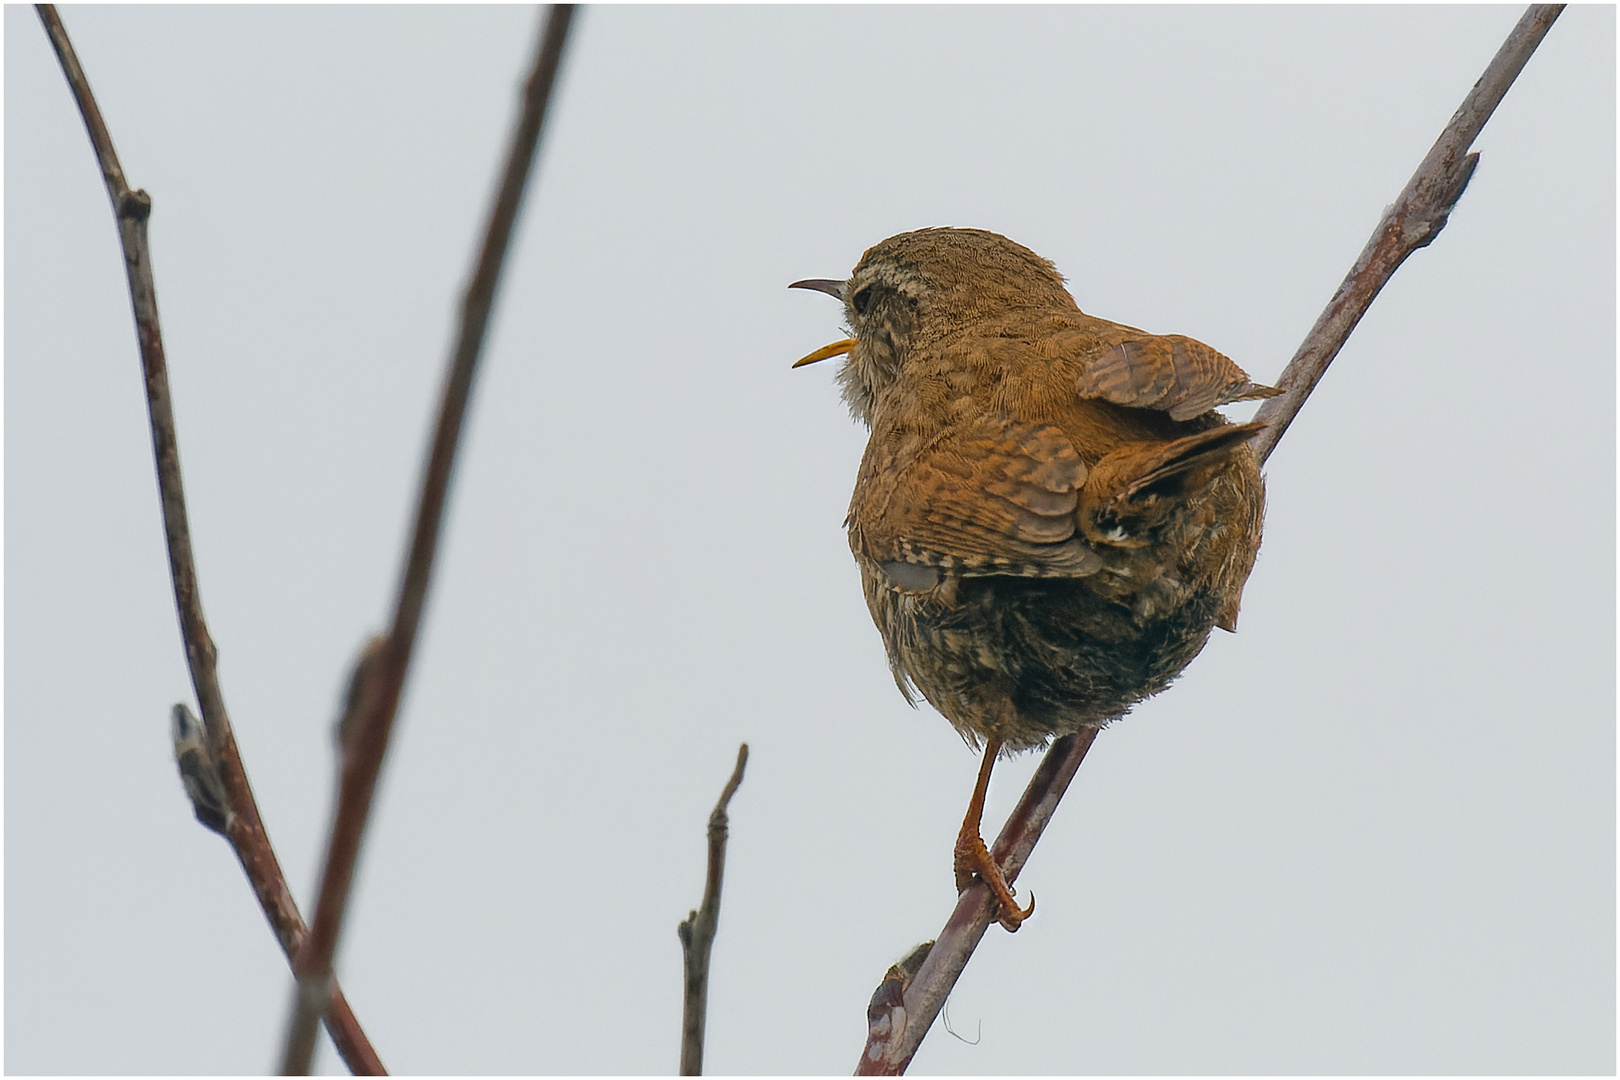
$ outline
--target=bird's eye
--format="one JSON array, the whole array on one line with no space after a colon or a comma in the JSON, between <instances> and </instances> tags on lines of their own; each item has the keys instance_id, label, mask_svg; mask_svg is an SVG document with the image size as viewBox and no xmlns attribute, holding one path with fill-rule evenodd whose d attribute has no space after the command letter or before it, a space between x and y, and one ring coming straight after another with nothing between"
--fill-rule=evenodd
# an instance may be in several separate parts
<instances>
[{"instance_id":1,"label":"bird's eye","mask_svg":"<svg viewBox=\"0 0 1620 1080\"><path fill-rule=\"evenodd\" d=\"M870 304L872 291L872 286L867 286L856 292L853 297L852 304L857 315L865 315Z\"/></svg>"}]
</instances>

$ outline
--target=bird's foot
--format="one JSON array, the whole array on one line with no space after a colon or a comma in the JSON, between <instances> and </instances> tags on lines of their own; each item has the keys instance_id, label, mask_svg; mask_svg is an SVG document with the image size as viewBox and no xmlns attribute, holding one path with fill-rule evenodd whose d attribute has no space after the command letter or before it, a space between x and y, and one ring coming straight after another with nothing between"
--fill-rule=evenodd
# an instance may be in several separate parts
<instances>
[{"instance_id":1,"label":"bird's foot","mask_svg":"<svg viewBox=\"0 0 1620 1080\"><path fill-rule=\"evenodd\" d=\"M976 878L987 885L999 906L998 922L1009 932L1017 932L1022 922L1033 914L1035 903L1033 893L1028 908L1020 909L1014 898L1015 890L1010 886L977 830L964 830L959 836L954 853L954 865L956 884L959 893L973 884Z\"/></svg>"}]
</instances>

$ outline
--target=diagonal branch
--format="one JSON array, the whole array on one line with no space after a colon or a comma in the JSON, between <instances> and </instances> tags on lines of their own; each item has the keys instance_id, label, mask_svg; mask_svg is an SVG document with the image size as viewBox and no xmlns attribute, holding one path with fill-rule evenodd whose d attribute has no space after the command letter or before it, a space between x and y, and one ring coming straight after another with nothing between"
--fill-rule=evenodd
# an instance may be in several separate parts
<instances>
[{"instance_id":1,"label":"diagonal branch","mask_svg":"<svg viewBox=\"0 0 1620 1080\"><path fill-rule=\"evenodd\" d=\"M1255 444L1264 462L1380 290L1410 253L1434 241L1465 188L1479 157L1468 149L1562 9L1562 5L1535 5L1524 14L1393 205L1388 208L1368 244L1279 379L1284 394L1266 401L1255 418L1269 423ZM982 883L964 890L944 929L918 968L914 955L890 970L873 997L868 1013L869 1035L856 1075L900 1075L906 1068L994 916L997 907ZM1057 740L1047 752L1018 805L992 849L1009 883L1020 869L1096 736L1096 729Z\"/></svg>"},{"instance_id":2,"label":"diagonal branch","mask_svg":"<svg viewBox=\"0 0 1620 1080\"><path fill-rule=\"evenodd\" d=\"M316 1022L332 993L331 967L351 887L357 857L415 643L433 567L455 457L478 362L506 254L536 154L550 96L573 13L573 5L559 4L551 6L524 91L522 107L474 273L463 302L461 326L447 373L433 443L425 465L411 542L402 575L390 633L368 647L352 683L353 714L343 724L340 789L309 941L295 961L298 989L282 1065L283 1074L307 1074L313 1050Z\"/></svg>"},{"instance_id":3,"label":"diagonal branch","mask_svg":"<svg viewBox=\"0 0 1620 1080\"><path fill-rule=\"evenodd\" d=\"M1467 152L1565 5L1533 5L1527 9L1393 204L1386 209L1377 229L1276 383L1283 393L1264 402L1254 418L1269 425L1253 443L1262 461L1266 460L1373 300L1409 255L1432 242L1444 227L1449 214L1469 182L1480 155Z\"/></svg>"},{"instance_id":4,"label":"diagonal branch","mask_svg":"<svg viewBox=\"0 0 1620 1080\"><path fill-rule=\"evenodd\" d=\"M201 731L185 706L175 706L175 752L199 819L229 840L289 961L298 954L307 932L264 829L229 722L216 669L216 650L203 618L179 463L178 445L156 301L147 227L152 201L145 191L129 189L107 128L66 31L53 4L36 8L83 118L112 203L124 255L144 375L163 520L178 617L188 666L202 716ZM342 1057L355 1074L382 1075L384 1068L341 993L334 989L325 1020Z\"/></svg>"},{"instance_id":5,"label":"diagonal branch","mask_svg":"<svg viewBox=\"0 0 1620 1080\"><path fill-rule=\"evenodd\" d=\"M707 875L700 907L678 925L678 935L682 945L685 980L683 1003L682 1038L679 1075L701 1075L706 1022L707 990L711 949L717 929L728 831L728 805L742 781L748 757L748 745L740 745L734 770L709 818Z\"/></svg>"},{"instance_id":6,"label":"diagonal branch","mask_svg":"<svg viewBox=\"0 0 1620 1080\"><path fill-rule=\"evenodd\" d=\"M978 944L1000 908L985 883L976 882L961 893L957 905L937 940L917 949L902 963L892 968L872 997L868 1010L869 1036L856 1075L902 1075ZM991 850L1009 885L1016 879L1100 729L1092 728L1057 740L1045 755Z\"/></svg>"}]
</instances>

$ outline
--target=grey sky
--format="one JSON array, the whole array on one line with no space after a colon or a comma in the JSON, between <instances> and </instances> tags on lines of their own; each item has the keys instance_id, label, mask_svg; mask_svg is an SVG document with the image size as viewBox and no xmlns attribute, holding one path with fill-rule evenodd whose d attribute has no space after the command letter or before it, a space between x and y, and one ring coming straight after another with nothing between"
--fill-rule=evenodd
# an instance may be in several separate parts
<instances>
[{"instance_id":1,"label":"grey sky","mask_svg":"<svg viewBox=\"0 0 1620 1080\"><path fill-rule=\"evenodd\" d=\"M338 964L343 986L387 1063L398 1072L673 1072L681 974L675 925L701 896L704 821L743 739L754 754L737 798L711 995L709 1071L841 1073L856 1063L868 996L889 963L936 931L953 904L950 851L978 762L935 712L908 709L891 684L840 526L864 438L838 401L830 365L790 372L790 361L840 335L837 305L787 282L846 274L869 244L936 223L996 229L1054 260L1087 312L1212 344L1263 381L1276 376L1407 177L1518 17L1519 7L591 8L577 23L472 409L439 573ZM949 1019L971 1046L935 1029L916 1060L917 1072L1612 1072L1615 1067L1615 8L1567 10L1476 145L1484 161L1446 232L1395 276L1270 462L1268 527L1236 636L1218 635L1178 685L1102 735L1022 879L1041 909L1015 938L993 929L950 1000ZM298 896L308 904L330 809L334 702L359 642L382 624L454 310L538 20L532 8L64 8L132 184L152 192L155 260L201 581L228 703L265 818ZM5 8L5 1035L8 1072L253 1072L271 1065L291 987L284 963L227 846L192 822L166 745L169 704L191 698L173 614L129 309L109 209L79 120L32 10ZM998 769L986 823L992 835L1036 761L1028 755Z\"/></svg>"}]
</instances>

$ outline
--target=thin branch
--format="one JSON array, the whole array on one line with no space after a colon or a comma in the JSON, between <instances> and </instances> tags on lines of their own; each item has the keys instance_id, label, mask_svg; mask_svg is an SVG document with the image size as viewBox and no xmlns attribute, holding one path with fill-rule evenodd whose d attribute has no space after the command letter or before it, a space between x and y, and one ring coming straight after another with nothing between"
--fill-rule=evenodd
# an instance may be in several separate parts
<instances>
[{"instance_id":1,"label":"thin branch","mask_svg":"<svg viewBox=\"0 0 1620 1080\"><path fill-rule=\"evenodd\" d=\"M899 967L915 963L915 974L897 983L896 968L891 968L868 1007L869 1034L855 1075L901 1075L907 1066L997 912L997 905L987 886L980 881L962 892L938 939L919 961L916 949ZM1015 880L1100 730L1093 728L1057 740L1049 748L993 846L991 851L1009 884Z\"/></svg>"},{"instance_id":2,"label":"thin branch","mask_svg":"<svg viewBox=\"0 0 1620 1080\"><path fill-rule=\"evenodd\" d=\"M1525 13L1397 199L1277 383L1285 393L1266 401L1255 417L1270 425L1255 443L1264 462L1378 292L1410 253L1434 241L1466 186L1479 158L1468 149L1560 12L1563 5L1537 5ZM906 1068L994 916L995 904L983 884L964 890L944 930L912 977L902 978L893 967L874 995L868 1012L869 1034L856 1075L900 1075ZM1095 737L1095 730L1057 740L1047 752L1013 814L992 849L1009 882L1015 878Z\"/></svg>"},{"instance_id":3,"label":"thin branch","mask_svg":"<svg viewBox=\"0 0 1620 1080\"><path fill-rule=\"evenodd\" d=\"M1275 385L1285 392L1264 402L1254 417L1268 425L1254 443L1263 463L1269 456L1375 297L1409 255L1432 242L1442 229L1477 165L1479 154L1467 152L1565 5L1533 5L1527 9L1393 204L1386 209L1377 229Z\"/></svg>"},{"instance_id":4,"label":"thin branch","mask_svg":"<svg viewBox=\"0 0 1620 1080\"><path fill-rule=\"evenodd\" d=\"M216 650L203 619L180 470L178 446L157 307L147 228L152 201L145 191L129 189L107 128L61 19L52 5L39 5L37 10L83 118L113 206L125 261L144 375L163 520L178 617L190 674L202 714L201 726L183 732L180 715L174 716L177 760L199 819L229 840L289 961L299 952L307 932L264 829L235 741L216 672ZM353 1072L364 1075L383 1075L383 1066L345 1000L335 988L325 1020L340 1053Z\"/></svg>"},{"instance_id":5,"label":"thin branch","mask_svg":"<svg viewBox=\"0 0 1620 1080\"><path fill-rule=\"evenodd\" d=\"M685 977L679 1076L701 1075L706 1021L706 1009L710 956L718 922L728 830L727 806L742 781L748 756L748 746L740 744L735 768L709 818L707 875L701 905L678 925L678 935L682 945Z\"/></svg>"},{"instance_id":6,"label":"thin branch","mask_svg":"<svg viewBox=\"0 0 1620 1080\"><path fill-rule=\"evenodd\" d=\"M332 991L331 967L351 887L355 865L409 665L429 585L459 439L504 260L536 154L550 95L573 14L573 5L551 5L524 93L522 108L476 266L463 302L461 325L447 373L433 443L424 470L413 530L390 631L354 681L355 716L345 726L340 789L308 946L295 961L298 989L282 1065L283 1074L306 1074L313 1051L315 1021Z\"/></svg>"}]
</instances>

